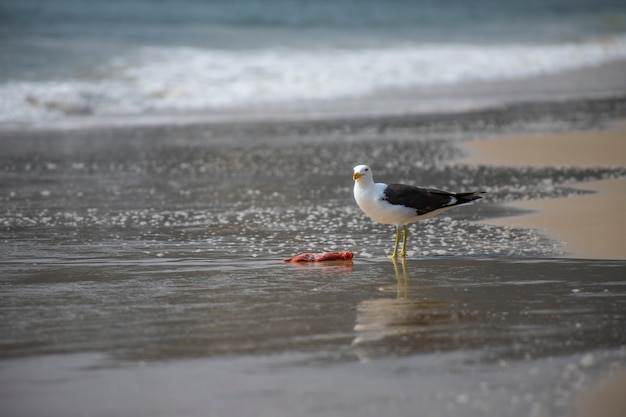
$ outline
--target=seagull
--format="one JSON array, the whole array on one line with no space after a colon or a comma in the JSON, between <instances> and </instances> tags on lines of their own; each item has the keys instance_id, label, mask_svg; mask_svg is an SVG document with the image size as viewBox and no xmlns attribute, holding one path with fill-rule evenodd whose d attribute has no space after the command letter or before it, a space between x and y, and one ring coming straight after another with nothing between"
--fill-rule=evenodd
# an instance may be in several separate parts
<instances>
[{"instance_id":1,"label":"seagull","mask_svg":"<svg viewBox=\"0 0 626 417\"><path fill-rule=\"evenodd\" d=\"M371 168L366 165L359 165L353 168L353 178L355 182L353 191L356 202L363 212L374 221L383 224L391 224L396 226L397 230L394 251L390 257L395 260L398 256L405 257L408 234L407 224L428 219L457 206L471 204L476 200L481 199L485 191L456 193L429 188L423 188L411 185L378 183L374 182L373 174ZM402 227L404 233L402 251L398 254L398 249Z\"/></svg>"}]
</instances>

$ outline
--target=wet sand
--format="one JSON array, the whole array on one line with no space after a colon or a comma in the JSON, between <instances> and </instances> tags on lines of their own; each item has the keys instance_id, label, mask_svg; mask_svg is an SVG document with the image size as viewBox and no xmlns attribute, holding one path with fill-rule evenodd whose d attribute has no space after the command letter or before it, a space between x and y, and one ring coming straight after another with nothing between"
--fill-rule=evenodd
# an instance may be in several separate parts
<instances>
[{"instance_id":1,"label":"wet sand","mask_svg":"<svg viewBox=\"0 0 626 417\"><path fill-rule=\"evenodd\" d=\"M508 417L566 415L578 400L624 369L626 337L624 260L563 259L560 244L547 235L530 228L508 228L483 222L509 213L508 203L521 199L581 195L567 184L626 176L623 168L521 167L457 164L460 143L466 138L601 127L606 121L626 117L626 100L528 104L459 114L274 122L261 122L0 131L0 194L2 203L0 258L0 415L22 416L149 415L153 417L214 415L345 416ZM353 165L372 164L380 181L399 181L459 191L487 188L486 200L412 227L407 261L395 263L385 257L393 245L394 229L373 223L358 210L351 195ZM356 255L352 262L294 266L280 261L301 251L350 250Z\"/></svg>"},{"instance_id":2,"label":"wet sand","mask_svg":"<svg viewBox=\"0 0 626 417\"><path fill-rule=\"evenodd\" d=\"M533 212L520 216L508 217L489 220L491 224L509 226L537 228L546 231L564 242L567 256L601 259L626 259L626 178L570 184L574 188L591 192L585 195L562 198L514 202L511 206ZM607 131L580 132L552 135L510 137L495 139L478 140L463 144L470 154L465 161L476 164L506 166L528 166L532 167L553 166L592 167L626 167L626 124L622 121Z\"/></svg>"},{"instance_id":3,"label":"wet sand","mask_svg":"<svg viewBox=\"0 0 626 417\"><path fill-rule=\"evenodd\" d=\"M460 417L562 415L621 368L626 360L624 342L626 288L622 279L623 263L543 259L438 257L407 260L405 265L381 258L336 265L296 265L277 263L269 257L255 260L217 261L181 248L178 256L147 256L137 259L63 262L56 265L23 266L3 295L12 297L11 308L3 307L11 339L4 339L0 369L0 402L4 414L17 417L103 415L197 416L202 415L343 416L456 416ZM29 283L14 280L20 275Z\"/></svg>"}]
</instances>

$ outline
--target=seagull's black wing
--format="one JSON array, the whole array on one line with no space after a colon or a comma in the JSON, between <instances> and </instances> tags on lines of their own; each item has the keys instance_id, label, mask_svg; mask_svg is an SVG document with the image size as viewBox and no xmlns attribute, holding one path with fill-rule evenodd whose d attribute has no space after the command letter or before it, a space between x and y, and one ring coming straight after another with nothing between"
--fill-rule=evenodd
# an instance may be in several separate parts
<instances>
[{"instance_id":1,"label":"seagull's black wing","mask_svg":"<svg viewBox=\"0 0 626 417\"><path fill-rule=\"evenodd\" d=\"M481 194L485 192L477 192L455 193L433 189L401 184L389 184L385 190L383 199L394 205L401 205L415 209L418 215L422 215L442 208L465 204L481 198Z\"/></svg>"}]
</instances>

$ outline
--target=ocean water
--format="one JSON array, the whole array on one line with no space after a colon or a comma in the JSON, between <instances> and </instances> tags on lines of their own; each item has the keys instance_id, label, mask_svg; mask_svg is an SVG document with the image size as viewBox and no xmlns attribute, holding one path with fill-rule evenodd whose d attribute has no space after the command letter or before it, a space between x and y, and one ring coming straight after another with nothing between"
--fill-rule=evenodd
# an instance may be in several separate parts
<instances>
[{"instance_id":1,"label":"ocean water","mask_svg":"<svg viewBox=\"0 0 626 417\"><path fill-rule=\"evenodd\" d=\"M279 104L312 103L318 107L336 99L358 99L382 92L419 87L427 88L483 81L500 81L591 67L626 58L626 2L615 0L535 0L531 1L397 0L255 0L231 2L212 0L135 0L131 1L79 0L4 0L0 6L0 123L5 125L46 123L99 117L132 118L145 115L210 114Z\"/></svg>"}]
</instances>

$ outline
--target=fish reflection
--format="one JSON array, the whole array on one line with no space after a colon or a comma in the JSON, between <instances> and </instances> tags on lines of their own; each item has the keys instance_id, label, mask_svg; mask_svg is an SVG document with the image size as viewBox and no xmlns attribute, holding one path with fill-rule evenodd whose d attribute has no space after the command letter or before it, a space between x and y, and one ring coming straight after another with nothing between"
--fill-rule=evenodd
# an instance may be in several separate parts
<instances>
[{"instance_id":1,"label":"fish reflection","mask_svg":"<svg viewBox=\"0 0 626 417\"><path fill-rule=\"evenodd\" d=\"M445 350L452 348L457 345L456 328L464 319L464 315L458 310L456 301L432 298L428 298L429 287L410 286L405 259L393 260L397 283L395 298L380 298L362 301L357 306L356 324L354 328L356 336L353 340L352 345L360 359L366 360L374 356L412 353ZM411 295L411 290L419 293L419 297Z\"/></svg>"},{"instance_id":2,"label":"fish reflection","mask_svg":"<svg viewBox=\"0 0 626 417\"><path fill-rule=\"evenodd\" d=\"M335 260L337 261L315 262L298 262L289 264L298 270L303 271L320 271L324 274L352 274L353 262L352 260Z\"/></svg>"}]
</instances>

